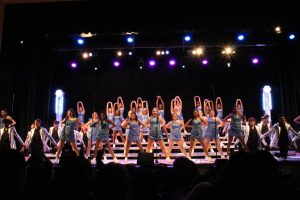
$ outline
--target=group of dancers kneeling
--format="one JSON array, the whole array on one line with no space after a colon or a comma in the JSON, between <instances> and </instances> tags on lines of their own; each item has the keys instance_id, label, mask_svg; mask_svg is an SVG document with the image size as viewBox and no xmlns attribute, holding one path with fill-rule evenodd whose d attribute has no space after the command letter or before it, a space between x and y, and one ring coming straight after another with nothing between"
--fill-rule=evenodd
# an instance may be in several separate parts
<instances>
[{"instance_id":1,"label":"group of dancers kneeling","mask_svg":"<svg viewBox=\"0 0 300 200\"><path fill-rule=\"evenodd\" d=\"M236 138L235 144L240 143L245 151L255 151L260 148L275 147L279 147L282 157L286 158L290 139L294 142L300 138L300 133L298 133L287 123L284 116L280 116L279 122L272 127L271 126L267 115L263 116L261 124L256 124L256 120L250 117L247 123L243 111L242 101L238 99L233 107L232 113L227 116L223 119L223 106L220 96L215 100L215 108L213 102L205 99L202 111L201 100L199 96L194 97L194 102L195 108L193 112L193 117L185 123L182 114L182 100L177 96L171 102L171 112L172 120L166 124L164 117L165 112L163 99L159 95L156 101L156 105L149 116L148 102L139 98L135 101L131 101L129 115L124 119L123 115L124 111L124 104L122 98L118 97L117 102L113 104L112 102L107 102L106 112L101 112L100 115L96 112L92 112L92 118L86 123L84 123L85 110L82 102L77 103L78 118L73 109L68 109L66 116L61 122L61 127L59 122L55 121L49 132L41 125L41 119L36 119L24 142L22 140L14 127L15 122L12 118L8 116L5 110L1 111L0 147L16 148L14 137L15 135L22 147L21 152L27 149L33 152L38 152L43 153L49 151L49 139L53 148L57 149L55 158L59 158L65 143L68 142L71 146L73 151L79 156L80 153L75 140L79 139L85 148L82 138L85 133L88 139L85 156L89 158L92 144L95 144L94 153L96 159L98 150L103 148L103 143L112 156L114 161L118 161L113 151L118 133L125 147L124 153L127 162L130 147L132 143L136 143L140 151L152 152L153 145L159 145L167 160L170 161L170 156L174 143L176 142L183 155L191 158L197 141L202 145L206 160L210 160L208 151L211 147L210 143L213 139L222 159L225 158L221 146L221 142L219 136L220 128L228 136L227 149L227 157L229 159L231 143ZM190 145L188 155L185 149L186 145L183 136L187 133L186 129L190 130ZM141 143L148 134L147 148L144 150ZM163 133L165 133L168 140L168 149L166 148ZM113 149L110 143L110 132L112 132ZM125 138L122 130L125 129Z\"/></svg>"}]
</instances>

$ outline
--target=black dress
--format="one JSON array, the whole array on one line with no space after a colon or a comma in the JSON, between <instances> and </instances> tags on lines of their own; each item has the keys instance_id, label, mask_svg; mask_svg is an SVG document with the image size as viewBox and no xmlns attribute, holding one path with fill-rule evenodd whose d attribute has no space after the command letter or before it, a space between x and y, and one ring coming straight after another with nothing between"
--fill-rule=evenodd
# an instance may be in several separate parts
<instances>
[{"instance_id":1,"label":"black dress","mask_svg":"<svg viewBox=\"0 0 300 200\"><path fill-rule=\"evenodd\" d=\"M250 153L258 151L258 147L259 137L257 129L255 127L253 128L250 127L248 140L247 142L247 146L249 150L249 152L252 152Z\"/></svg>"},{"instance_id":2,"label":"black dress","mask_svg":"<svg viewBox=\"0 0 300 200\"><path fill-rule=\"evenodd\" d=\"M31 149L31 152L34 153L43 155L44 153L43 148L43 144L40 134L40 128L38 128L34 130L34 133L32 138L31 147L30 145Z\"/></svg>"},{"instance_id":3,"label":"black dress","mask_svg":"<svg viewBox=\"0 0 300 200\"><path fill-rule=\"evenodd\" d=\"M5 128L1 138L0 144L0 148L3 149L10 149L10 143L8 129Z\"/></svg>"}]
</instances>

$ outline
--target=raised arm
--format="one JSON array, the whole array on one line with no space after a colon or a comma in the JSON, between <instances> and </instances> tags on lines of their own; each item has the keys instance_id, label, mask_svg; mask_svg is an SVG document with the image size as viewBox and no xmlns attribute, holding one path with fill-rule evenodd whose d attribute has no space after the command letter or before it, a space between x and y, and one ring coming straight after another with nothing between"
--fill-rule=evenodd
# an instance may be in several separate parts
<instances>
[{"instance_id":1,"label":"raised arm","mask_svg":"<svg viewBox=\"0 0 300 200\"><path fill-rule=\"evenodd\" d=\"M8 118L12 123L11 122L10 127L13 126L17 125L16 124L16 122L11 116L7 116L7 120Z\"/></svg>"},{"instance_id":2,"label":"raised arm","mask_svg":"<svg viewBox=\"0 0 300 200\"><path fill-rule=\"evenodd\" d=\"M174 112L174 105L175 99L172 99L171 101L170 110L171 114L175 113Z\"/></svg>"},{"instance_id":3,"label":"raised arm","mask_svg":"<svg viewBox=\"0 0 300 200\"><path fill-rule=\"evenodd\" d=\"M114 111L119 110L119 108L118 103L114 103L113 105L113 109Z\"/></svg>"},{"instance_id":4,"label":"raised arm","mask_svg":"<svg viewBox=\"0 0 300 200\"><path fill-rule=\"evenodd\" d=\"M140 97L137 98L137 103L136 101L137 105L139 104L142 104L143 102L142 98Z\"/></svg>"},{"instance_id":5,"label":"raised arm","mask_svg":"<svg viewBox=\"0 0 300 200\"><path fill-rule=\"evenodd\" d=\"M82 112L85 113L85 108L82 101L80 101L81 106L82 108Z\"/></svg>"},{"instance_id":6,"label":"raised arm","mask_svg":"<svg viewBox=\"0 0 300 200\"><path fill-rule=\"evenodd\" d=\"M124 108L124 103L122 97L118 97L117 99L117 103L120 104L120 102L123 106Z\"/></svg>"},{"instance_id":7,"label":"raised arm","mask_svg":"<svg viewBox=\"0 0 300 200\"><path fill-rule=\"evenodd\" d=\"M218 110L217 105L220 104L220 107L223 111L223 106L222 101L220 97L217 97L215 105L215 109L217 110L217 108Z\"/></svg>"},{"instance_id":8,"label":"raised arm","mask_svg":"<svg viewBox=\"0 0 300 200\"><path fill-rule=\"evenodd\" d=\"M237 99L236 102L236 106L240 105L241 110L243 111L243 104L241 99Z\"/></svg>"},{"instance_id":9,"label":"raised arm","mask_svg":"<svg viewBox=\"0 0 300 200\"><path fill-rule=\"evenodd\" d=\"M149 110L148 103L148 101L142 101L142 106L143 110L145 107L148 111Z\"/></svg>"},{"instance_id":10,"label":"raised arm","mask_svg":"<svg viewBox=\"0 0 300 200\"><path fill-rule=\"evenodd\" d=\"M177 102L178 102L180 107L182 107L183 103L180 97L178 95L177 97L176 95L175 100L177 100Z\"/></svg>"},{"instance_id":11,"label":"raised arm","mask_svg":"<svg viewBox=\"0 0 300 200\"><path fill-rule=\"evenodd\" d=\"M300 124L300 115L298 116L294 119L294 121L295 123Z\"/></svg>"},{"instance_id":12,"label":"raised arm","mask_svg":"<svg viewBox=\"0 0 300 200\"><path fill-rule=\"evenodd\" d=\"M55 140L53 138L44 127L43 130L43 131L46 136L50 139L51 143L55 145L56 147L57 145L57 144Z\"/></svg>"},{"instance_id":13,"label":"raised arm","mask_svg":"<svg viewBox=\"0 0 300 200\"><path fill-rule=\"evenodd\" d=\"M130 111L132 111L133 105L134 103L134 107L137 109L136 106L137 108L137 104L136 101L131 101L130 107Z\"/></svg>"},{"instance_id":14,"label":"raised arm","mask_svg":"<svg viewBox=\"0 0 300 200\"><path fill-rule=\"evenodd\" d=\"M113 103L111 102L107 102L106 109L106 113L108 116L109 112L108 111L110 107L112 110L112 112L114 112L113 109Z\"/></svg>"}]
</instances>

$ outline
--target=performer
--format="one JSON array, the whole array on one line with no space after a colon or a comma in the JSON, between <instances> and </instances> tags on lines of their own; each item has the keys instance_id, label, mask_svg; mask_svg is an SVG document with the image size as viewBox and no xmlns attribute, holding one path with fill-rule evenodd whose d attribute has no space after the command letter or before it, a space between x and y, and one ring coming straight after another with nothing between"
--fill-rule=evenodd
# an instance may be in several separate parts
<instances>
[{"instance_id":1,"label":"performer","mask_svg":"<svg viewBox=\"0 0 300 200\"><path fill-rule=\"evenodd\" d=\"M260 127L256 125L256 119L252 117L250 117L244 131L244 141L248 148L250 153L254 153L260 149L261 147L260 143L261 131Z\"/></svg>"},{"instance_id":2,"label":"performer","mask_svg":"<svg viewBox=\"0 0 300 200\"><path fill-rule=\"evenodd\" d=\"M194 110L193 113L193 119L189 119L185 126L191 128L190 146L189 153L189 157L190 159L192 155L191 155L194 150L193 150L197 140L198 141L199 141L203 148L205 156L205 159L210 160L205 142L205 134L203 131L202 123L204 122L205 124L205 120L201 114L200 116L198 110Z\"/></svg>"},{"instance_id":3,"label":"performer","mask_svg":"<svg viewBox=\"0 0 300 200\"><path fill-rule=\"evenodd\" d=\"M16 123L14 119L8 115L8 113L6 109L2 109L1 111L0 122L0 128L3 128L4 127L4 123L2 122L5 118L6 119L10 120L11 124L9 124L9 127L16 125Z\"/></svg>"},{"instance_id":4,"label":"performer","mask_svg":"<svg viewBox=\"0 0 300 200\"><path fill-rule=\"evenodd\" d=\"M142 111L144 107L143 106L143 102L144 102L141 97L138 97L137 100L136 105L137 103L137 113L136 113L138 118L140 118L141 114L142 116Z\"/></svg>"},{"instance_id":5,"label":"performer","mask_svg":"<svg viewBox=\"0 0 300 200\"><path fill-rule=\"evenodd\" d=\"M261 139L263 139L269 135L273 133L274 134L272 142L270 146L272 149L272 147L276 147L278 146L280 150L280 154L279 156L285 159L287 158L288 154L289 146L291 145L291 141L294 136L300 137L300 133L298 133L292 128L290 124L288 124L284 114L280 115L279 116L279 122L274 125L270 131L261 136Z\"/></svg>"},{"instance_id":6,"label":"performer","mask_svg":"<svg viewBox=\"0 0 300 200\"><path fill-rule=\"evenodd\" d=\"M120 115L124 120L124 105L122 97L118 97L117 99L118 109L120 111Z\"/></svg>"},{"instance_id":7,"label":"performer","mask_svg":"<svg viewBox=\"0 0 300 200\"><path fill-rule=\"evenodd\" d=\"M71 146L73 151L79 156L80 153L77 147L75 141L75 137L74 132L79 126L80 128L80 122L78 118L77 119L73 109L68 109L66 116L62 121L63 128L60 140L58 144L58 148L56 154L56 158L58 159L64 146L65 142L69 142Z\"/></svg>"},{"instance_id":8,"label":"performer","mask_svg":"<svg viewBox=\"0 0 300 200\"><path fill-rule=\"evenodd\" d=\"M207 135L209 135L208 141L207 139L206 141L206 145L207 147L210 146L210 140L213 139L218 150L221 155L221 158L224 158L223 152L220 144L220 140L218 136L219 131L218 131L223 125L223 123L219 117L215 117L215 112L212 108L212 110L210 110L209 115L208 117L204 117L205 123L208 124L207 129Z\"/></svg>"},{"instance_id":9,"label":"performer","mask_svg":"<svg viewBox=\"0 0 300 200\"><path fill-rule=\"evenodd\" d=\"M223 121L227 121L227 119L230 119L230 127L228 131L228 135L227 152L227 157L229 160L230 154L230 147L234 136L235 137L240 140L240 142L245 151L247 152L249 151L247 146L245 145L244 140L243 132L242 127L242 123L244 119L244 117L243 113L239 110L237 105L235 105L234 107L233 105L233 109L232 113L225 117Z\"/></svg>"},{"instance_id":10,"label":"performer","mask_svg":"<svg viewBox=\"0 0 300 200\"><path fill-rule=\"evenodd\" d=\"M99 123L96 126L98 129L96 137L96 143L94 153L94 158L96 158L97 157L98 149L102 150L103 148L102 142L105 143L105 146L108 150L112 156L114 161L117 162L117 158L114 153L113 150L110 145L109 136L109 127L108 129L109 124L112 124L112 128L116 127L115 126L115 125L112 121L108 119L106 114L105 112L101 112L100 115L100 119Z\"/></svg>"},{"instance_id":11,"label":"performer","mask_svg":"<svg viewBox=\"0 0 300 200\"><path fill-rule=\"evenodd\" d=\"M222 101L220 97L217 97L216 102L215 104L217 113L217 117L222 120L223 118L223 106Z\"/></svg>"},{"instance_id":12,"label":"performer","mask_svg":"<svg viewBox=\"0 0 300 200\"><path fill-rule=\"evenodd\" d=\"M146 152L150 152L152 149L153 143L156 142L160 145L162 151L165 155L166 156L166 160L169 162L171 161L169 155L167 151L163 140L163 136L161 131L161 127L165 125L165 123L164 119L160 116L159 117L158 108L153 108L152 112L152 116L147 120L146 124L150 124L150 133L148 141L147 148Z\"/></svg>"},{"instance_id":13,"label":"performer","mask_svg":"<svg viewBox=\"0 0 300 200\"><path fill-rule=\"evenodd\" d=\"M59 142L59 138L61 135L62 129L63 128L59 127L59 122L55 120L53 122L53 126L49 128L49 133L55 141L57 143ZM56 148L56 145L54 144L50 141L50 143L52 150ZM48 143L49 139L47 136L47 138L47 144L50 144Z\"/></svg>"},{"instance_id":14,"label":"performer","mask_svg":"<svg viewBox=\"0 0 300 200\"><path fill-rule=\"evenodd\" d=\"M22 146L22 147L24 146L24 142L23 141L17 132L14 126L9 127L12 123L12 121L10 119L6 118L7 119L3 119L2 122L4 125L4 127L0 129L0 150L9 149L14 149L18 148L16 147L15 136L19 142Z\"/></svg>"},{"instance_id":15,"label":"performer","mask_svg":"<svg viewBox=\"0 0 300 200\"><path fill-rule=\"evenodd\" d=\"M137 102L135 101L131 101L130 108L131 113L132 112L137 113Z\"/></svg>"},{"instance_id":16,"label":"performer","mask_svg":"<svg viewBox=\"0 0 300 200\"><path fill-rule=\"evenodd\" d=\"M130 118L126 120L122 123L122 125L124 128L128 128L129 126L129 131L126 143L125 157L125 161L129 160L128 159L128 155L131 144L134 142L136 143L141 153L142 152L144 151L141 143L139 134L140 134L139 128L141 124L141 126L145 126L145 124L144 124L138 120L136 113L132 112L130 115Z\"/></svg>"},{"instance_id":17,"label":"performer","mask_svg":"<svg viewBox=\"0 0 300 200\"><path fill-rule=\"evenodd\" d=\"M200 96L194 96L194 105L195 109L199 112L199 115L202 115L203 114L202 111L201 99Z\"/></svg>"},{"instance_id":18,"label":"performer","mask_svg":"<svg viewBox=\"0 0 300 200\"><path fill-rule=\"evenodd\" d=\"M164 102L161 97L162 96L157 96L156 105L156 106L159 110L159 114L165 121L165 107ZM165 127L164 125L162 128L163 133L165 133L167 138L169 138L168 132Z\"/></svg>"},{"instance_id":19,"label":"performer","mask_svg":"<svg viewBox=\"0 0 300 200\"><path fill-rule=\"evenodd\" d=\"M269 115L265 114L265 115L261 117L261 121L262 120L259 124L257 124L258 129L262 132L260 134L264 135L266 133L271 129L271 124L269 119ZM265 150L269 150L271 148L269 148L270 146L273 134L269 134L271 135L267 135L269 136L261 140L262 143Z\"/></svg>"},{"instance_id":20,"label":"performer","mask_svg":"<svg viewBox=\"0 0 300 200\"><path fill-rule=\"evenodd\" d=\"M56 142L44 127L41 126L42 121L40 119L36 119L34 122L34 127L28 134L26 138L25 144L22 150L20 151L25 151L23 150L27 149L33 154L43 155L44 157L44 152L48 152L49 151L49 147L48 147L46 138L49 138L52 144L54 144L55 149L57 147L57 143Z\"/></svg>"},{"instance_id":21,"label":"performer","mask_svg":"<svg viewBox=\"0 0 300 200\"><path fill-rule=\"evenodd\" d=\"M146 142L144 138L144 135L149 135L150 131L149 127L145 126L142 126L141 124L140 129L140 139L142 142ZM147 108L148 107L144 108L143 107L142 114L138 120L142 122L141 123L145 124L149 118L149 112Z\"/></svg>"},{"instance_id":22,"label":"performer","mask_svg":"<svg viewBox=\"0 0 300 200\"><path fill-rule=\"evenodd\" d=\"M238 109L241 113L244 113L244 109L243 104L241 99L237 99L236 101L236 105Z\"/></svg>"},{"instance_id":23,"label":"performer","mask_svg":"<svg viewBox=\"0 0 300 200\"><path fill-rule=\"evenodd\" d=\"M80 122L80 123L84 123L85 109L83 104L82 101L78 101L77 104L77 110L78 118Z\"/></svg>"},{"instance_id":24,"label":"performer","mask_svg":"<svg viewBox=\"0 0 300 200\"><path fill-rule=\"evenodd\" d=\"M178 117L176 113L173 113L172 117L172 121L171 121L164 127L171 130L170 133L169 142L168 153L170 156L173 146L173 145L175 141L178 145L180 149L184 156L187 156L187 154L183 146L183 142L184 142L183 138L181 134L181 130L184 126L184 125L183 121L179 120L178 121Z\"/></svg>"},{"instance_id":25,"label":"performer","mask_svg":"<svg viewBox=\"0 0 300 200\"><path fill-rule=\"evenodd\" d=\"M85 125L87 128L88 126L87 137L88 139L86 151L86 158L89 158L90 156L90 152L92 145L96 140L96 137L98 130L99 132L98 127L100 126L97 126L100 120L99 121L99 116L97 112L93 112L92 115L92 119L89 120Z\"/></svg>"},{"instance_id":26,"label":"performer","mask_svg":"<svg viewBox=\"0 0 300 200\"><path fill-rule=\"evenodd\" d=\"M207 99L205 99L204 102L204 116L208 116L209 115L209 111L210 111L212 107L211 108L210 101Z\"/></svg>"},{"instance_id":27,"label":"performer","mask_svg":"<svg viewBox=\"0 0 300 200\"><path fill-rule=\"evenodd\" d=\"M112 139L113 143L113 147L115 147L115 142L117 141L116 137L117 139L117 134L119 134L124 145L125 145L125 139L123 135L122 126L121 126L123 119L121 115L120 117L120 111L118 110L116 110L113 117L113 121L115 125L115 127L113 129L113 137Z\"/></svg>"}]
</instances>

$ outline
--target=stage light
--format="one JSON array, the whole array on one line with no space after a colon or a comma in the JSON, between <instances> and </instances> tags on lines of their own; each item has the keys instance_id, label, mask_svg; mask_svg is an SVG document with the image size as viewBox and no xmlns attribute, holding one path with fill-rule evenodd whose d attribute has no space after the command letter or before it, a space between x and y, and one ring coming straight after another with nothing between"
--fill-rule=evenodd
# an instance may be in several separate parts
<instances>
[{"instance_id":1,"label":"stage light","mask_svg":"<svg viewBox=\"0 0 300 200\"><path fill-rule=\"evenodd\" d=\"M91 56L92 58L93 54L91 52L88 54L90 58Z\"/></svg>"},{"instance_id":2,"label":"stage light","mask_svg":"<svg viewBox=\"0 0 300 200\"><path fill-rule=\"evenodd\" d=\"M113 64L114 67L117 68L120 66L120 62L118 61L114 61Z\"/></svg>"},{"instance_id":3,"label":"stage light","mask_svg":"<svg viewBox=\"0 0 300 200\"><path fill-rule=\"evenodd\" d=\"M23 44L25 42L22 40L21 39L20 44Z\"/></svg>"},{"instance_id":4,"label":"stage light","mask_svg":"<svg viewBox=\"0 0 300 200\"><path fill-rule=\"evenodd\" d=\"M128 52L128 55L131 56L133 54L130 50L130 52Z\"/></svg>"},{"instance_id":5,"label":"stage light","mask_svg":"<svg viewBox=\"0 0 300 200\"><path fill-rule=\"evenodd\" d=\"M262 99L262 105L263 109L265 112L265 114L269 115L270 120L271 118L272 103L271 88L269 85L265 85L263 88Z\"/></svg>"},{"instance_id":6,"label":"stage light","mask_svg":"<svg viewBox=\"0 0 300 200\"><path fill-rule=\"evenodd\" d=\"M55 91L55 108L56 120L60 122L62 119L63 110L64 98L64 94L62 90L60 89L59 89Z\"/></svg>"},{"instance_id":7,"label":"stage light","mask_svg":"<svg viewBox=\"0 0 300 200\"><path fill-rule=\"evenodd\" d=\"M243 34L239 34L241 35L238 35L237 39L240 41L242 41L246 38L245 37Z\"/></svg>"},{"instance_id":8,"label":"stage light","mask_svg":"<svg viewBox=\"0 0 300 200\"><path fill-rule=\"evenodd\" d=\"M94 70L97 71L99 69L96 67L94 67Z\"/></svg>"},{"instance_id":9,"label":"stage light","mask_svg":"<svg viewBox=\"0 0 300 200\"><path fill-rule=\"evenodd\" d=\"M281 27L280 26L276 26L275 29L274 29L277 34L280 34L281 32Z\"/></svg>"},{"instance_id":10,"label":"stage light","mask_svg":"<svg viewBox=\"0 0 300 200\"><path fill-rule=\"evenodd\" d=\"M133 44L134 40L133 36L127 36L126 41L127 39L127 42L131 44L132 42Z\"/></svg>"},{"instance_id":11,"label":"stage light","mask_svg":"<svg viewBox=\"0 0 300 200\"><path fill-rule=\"evenodd\" d=\"M185 69L187 67L184 65L182 65L182 68Z\"/></svg>"},{"instance_id":12,"label":"stage light","mask_svg":"<svg viewBox=\"0 0 300 200\"><path fill-rule=\"evenodd\" d=\"M84 53L83 52L82 57L86 59L87 57L88 59L89 55L88 53Z\"/></svg>"},{"instance_id":13,"label":"stage light","mask_svg":"<svg viewBox=\"0 0 300 200\"><path fill-rule=\"evenodd\" d=\"M167 55L169 55L170 52L168 51L170 50L166 50L165 53Z\"/></svg>"},{"instance_id":14,"label":"stage light","mask_svg":"<svg viewBox=\"0 0 300 200\"><path fill-rule=\"evenodd\" d=\"M77 44L82 45L85 43L84 39L80 38L78 39L77 40Z\"/></svg>"},{"instance_id":15,"label":"stage light","mask_svg":"<svg viewBox=\"0 0 300 200\"><path fill-rule=\"evenodd\" d=\"M184 38L185 43L186 42L190 42L191 40L191 36L189 35L185 35Z\"/></svg>"},{"instance_id":16,"label":"stage light","mask_svg":"<svg viewBox=\"0 0 300 200\"><path fill-rule=\"evenodd\" d=\"M176 60L174 59L170 59L169 62L170 67L171 66L175 66L176 64Z\"/></svg>"},{"instance_id":17,"label":"stage light","mask_svg":"<svg viewBox=\"0 0 300 200\"><path fill-rule=\"evenodd\" d=\"M192 54L195 55L199 56L203 54L203 48L197 48L193 50L192 49Z\"/></svg>"},{"instance_id":18,"label":"stage light","mask_svg":"<svg viewBox=\"0 0 300 200\"><path fill-rule=\"evenodd\" d=\"M161 51L159 50L157 50L156 53L156 55L161 55Z\"/></svg>"},{"instance_id":19,"label":"stage light","mask_svg":"<svg viewBox=\"0 0 300 200\"><path fill-rule=\"evenodd\" d=\"M143 69L142 65L141 67L140 65L139 69Z\"/></svg>"},{"instance_id":20,"label":"stage light","mask_svg":"<svg viewBox=\"0 0 300 200\"><path fill-rule=\"evenodd\" d=\"M154 66L155 68L156 63L157 62L153 59L150 59L148 62L149 66L153 68Z\"/></svg>"},{"instance_id":21,"label":"stage light","mask_svg":"<svg viewBox=\"0 0 300 200\"><path fill-rule=\"evenodd\" d=\"M164 55L166 53L163 51L161 51L161 55Z\"/></svg>"},{"instance_id":22,"label":"stage light","mask_svg":"<svg viewBox=\"0 0 300 200\"><path fill-rule=\"evenodd\" d=\"M229 56L230 55L235 53L235 52L232 47L225 47L223 51L222 50L222 54L225 54Z\"/></svg>"},{"instance_id":23,"label":"stage light","mask_svg":"<svg viewBox=\"0 0 300 200\"><path fill-rule=\"evenodd\" d=\"M76 68L77 67L77 63L75 62L71 62L70 65L72 68Z\"/></svg>"},{"instance_id":24,"label":"stage light","mask_svg":"<svg viewBox=\"0 0 300 200\"><path fill-rule=\"evenodd\" d=\"M207 59L203 59L202 62L203 65L207 65L208 64L208 60Z\"/></svg>"},{"instance_id":25,"label":"stage light","mask_svg":"<svg viewBox=\"0 0 300 200\"><path fill-rule=\"evenodd\" d=\"M227 66L228 68L232 65L231 64L230 62L227 62Z\"/></svg>"},{"instance_id":26,"label":"stage light","mask_svg":"<svg viewBox=\"0 0 300 200\"><path fill-rule=\"evenodd\" d=\"M259 63L259 59L255 57L256 58L252 58L252 64L258 64Z\"/></svg>"},{"instance_id":27,"label":"stage light","mask_svg":"<svg viewBox=\"0 0 300 200\"><path fill-rule=\"evenodd\" d=\"M294 40L295 38L295 34L290 34L289 37L290 40Z\"/></svg>"},{"instance_id":28,"label":"stage light","mask_svg":"<svg viewBox=\"0 0 300 200\"><path fill-rule=\"evenodd\" d=\"M122 56L122 52L120 51L118 51L117 54L117 56Z\"/></svg>"}]
</instances>

